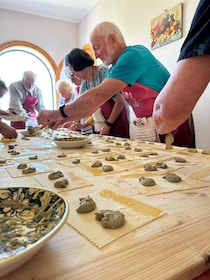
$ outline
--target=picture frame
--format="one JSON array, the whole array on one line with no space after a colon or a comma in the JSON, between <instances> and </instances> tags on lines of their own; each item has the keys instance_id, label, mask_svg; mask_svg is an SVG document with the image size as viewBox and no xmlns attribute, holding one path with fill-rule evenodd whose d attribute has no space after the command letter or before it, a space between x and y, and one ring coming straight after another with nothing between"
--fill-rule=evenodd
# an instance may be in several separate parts
<instances>
[{"instance_id":1,"label":"picture frame","mask_svg":"<svg viewBox=\"0 0 210 280\"><path fill-rule=\"evenodd\" d=\"M181 38L182 38L183 34L182 30L183 28L183 3L181 3L168 10L164 10L166 11L160 15L152 20L151 21L151 48L152 50L170 43Z\"/></svg>"}]
</instances>

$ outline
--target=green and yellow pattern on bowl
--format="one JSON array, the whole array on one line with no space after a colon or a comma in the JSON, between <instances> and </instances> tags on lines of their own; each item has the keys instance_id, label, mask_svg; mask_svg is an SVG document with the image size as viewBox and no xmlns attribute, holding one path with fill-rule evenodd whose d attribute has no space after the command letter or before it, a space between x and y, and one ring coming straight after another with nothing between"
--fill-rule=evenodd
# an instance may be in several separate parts
<instances>
[{"instance_id":1,"label":"green and yellow pattern on bowl","mask_svg":"<svg viewBox=\"0 0 210 280\"><path fill-rule=\"evenodd\" d=\"M48 241L61 227L64 224L68 214L68 204L60 195L52 191L41 188L29 187L17 187L13 188L0 188L0 277L9 272L21 264L22 264L21 259L25 259L25 253L30 257Z\"/></svg>"}]
</instances>

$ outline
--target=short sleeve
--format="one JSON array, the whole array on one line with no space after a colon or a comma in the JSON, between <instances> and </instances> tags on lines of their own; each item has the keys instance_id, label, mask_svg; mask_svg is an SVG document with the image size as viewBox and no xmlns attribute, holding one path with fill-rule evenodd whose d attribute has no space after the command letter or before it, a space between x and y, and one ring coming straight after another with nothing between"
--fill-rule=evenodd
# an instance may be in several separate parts
<instances>
[{"instance_id":1,"label":"short sleeve","mask_svg":"<svg viewBox=\"0 0 210 280\"><path fill-rule=\"evenodd\" d=\"M209 0L201 0L197 8L193 19L191 25L190 29L186 38L182 46L178 60L178 61L184 59L200 55L210 54L210 4Z\"/></svg>"}]
</instances>

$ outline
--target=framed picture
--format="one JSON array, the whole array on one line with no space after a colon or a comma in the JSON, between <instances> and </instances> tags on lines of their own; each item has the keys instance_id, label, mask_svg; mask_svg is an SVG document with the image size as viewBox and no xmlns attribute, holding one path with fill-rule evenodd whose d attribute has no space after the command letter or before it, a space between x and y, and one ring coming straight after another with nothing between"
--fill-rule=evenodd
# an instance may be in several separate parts
<instances>
[{"instance_id":1,"label":"framed picture","mask_svg":"<svg viewBox=\"0 0 210 280\"><path fill-rule=\"evenodd\" d=\"M154 49L162 46L172 42L181 38L182 37L183 15L183 4L181 3L176 6L175 7L165 11L165 12L151 21L151 49Z\"/></svg>"}]
</instances>

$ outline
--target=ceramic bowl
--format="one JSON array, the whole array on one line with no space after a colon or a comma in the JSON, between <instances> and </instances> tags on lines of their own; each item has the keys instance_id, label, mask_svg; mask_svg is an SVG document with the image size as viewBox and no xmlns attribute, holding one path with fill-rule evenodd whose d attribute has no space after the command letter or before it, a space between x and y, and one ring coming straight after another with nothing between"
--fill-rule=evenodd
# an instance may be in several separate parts
<instances>
[{"instance_id":1,"label":"ceramic bowl","mask_svg":"<svg viewBox=\"0 0 210 280\"><path fill-rule=\"evenodd\" d=\"M61 195L49 190L41 188L29 187L15 187L13 188L0 188L0 267L0 277L9 273L21 265L34 255L48 241L57 233L64 224L67 218L69 209L66 201Z\"/></svg>"},{"instance_id":2,"label":"ceramic bowl","mask_svg":"<svg viewBox=\"0 0 210 280\"><path fill-rule=\"evenodd\" d=\"M82 141L55 141L55 144L59 147L68 149L69 147L69 149L76 148L80 148L85 146L89 141L90 140L86 140Z\"/></svg>"},{"instance_id":3,"label":"ceramic bowl","mask_svg":"<svg viewBox=\"0 0 210 280\"><path fill-rule=\"evenodd\" d=\"M78 136L80 137L72 136L67 137L65 136L61 136L59 137L55 137L55 143L58 147L65 148L78 148L83 147L90 141L88 137L84 136Z\"/></svg>"}]
</instances>

